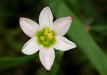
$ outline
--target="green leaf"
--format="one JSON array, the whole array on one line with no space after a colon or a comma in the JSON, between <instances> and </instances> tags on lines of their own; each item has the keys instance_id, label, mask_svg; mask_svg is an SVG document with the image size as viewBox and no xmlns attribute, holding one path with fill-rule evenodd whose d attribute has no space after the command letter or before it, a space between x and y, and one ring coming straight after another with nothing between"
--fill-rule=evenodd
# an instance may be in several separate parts
<instances>
[{"instance_id":1,"label":"green leaf","mask_svg":"<svg viewBox=\"0 0 107 75\"><path fill-rule=\"evenodd\" d=\"M71 27L68 32L67 34L77 45L86 56L93 65L98 71L99 72L103 75L107 75L107 70L106 72L107 68L107 59L105 55L99 47L88 33L89 32L86 32L83 26L79 20L75 15L67 6L67 5L60 0L56 1L56 0L52 2L51 0L50 2L46 0L43 1L44 2L46 1L46 4L50 6L53 11L55 16L56 16L56 18L67 16L73 16L73 21ZM58 6L56 7L54 2L58 2Z\"/></svg>"},{"instance_id":2,"label":"green leaf","mask_svg":"<svg viewBox=\"0 0 107 75\"><path fill-rule=\"evenodd\" d=\"M107 24L106 19L101 16L96 12L95 11L91 5L92 4L90 4L85 0L77 0L81 3L80 4L84 10L85 12L86 13L90 16L98 23L103 24Z\"/></svg>"},{"instance_id":3,"label":"green leaf","mask_svg":"<svg viewBox=\"0 0 107 75\"><path fill-rule=\"evenodd\" d=\"M0 58L0 68L6 68L16 66L30 61L36 58L37 55L31 55L29 56L17 57L13 58L7 57Z\"/></svg>"},{"instance_id":4,"label":"green leaf","mask_svg":"<svg viewBox=\"0 0 107 75\"><path fill-rule=\"evenodd\" d=\"M18 51L20 51L23 45L23 43L19 41L18 41L14 38L10 38L6 40L7 42L10 46Z\"/></svg>"},{"instance_id":5,"label":"green leaf","mask_svg":"<svg viewBox=\"0 0 107 75\"><path fill-rule=\"evenodd\" d=\"M3 46L2 41L0 41L0 55L1 57Z\"/></svg>"},{"instance_id":6,"label":"green leaf","mask_svg":"<svg viewBox=\"0 0 107 75\"><path fill-rule=\"evenodd\" d=\"M92 25L90 26L91 30L92 30L99 33L103 35L107 35L107 25Z\"/></svg>"},{"instance_id":7,"label":"green leaf","mask_svg":"<svg viewBox=\"0 0 107 75\"><path fill-rule=\"evenodd\" d=\"M81 49L88 58L89 60L98 71L103 75L107 75L107 70L106 72L107 68L107 63L106 56L104 54L95 42L91 37L84 29L84 28L81 23L77 18L72 12L73 11L70 11L68 7L62 2L63 3L60 3L56 13L59 13L59 16L58 14L57 17L67 16L72 15L74 19L73 20L72 25L70 29L67 34L68 35L72 38L70 39L73 39L76 43L78 48L79 47ZM60 13L62 13L62 9L67 12L63 12L63 14L61 14Z\"/></svg>"}]
</instances>

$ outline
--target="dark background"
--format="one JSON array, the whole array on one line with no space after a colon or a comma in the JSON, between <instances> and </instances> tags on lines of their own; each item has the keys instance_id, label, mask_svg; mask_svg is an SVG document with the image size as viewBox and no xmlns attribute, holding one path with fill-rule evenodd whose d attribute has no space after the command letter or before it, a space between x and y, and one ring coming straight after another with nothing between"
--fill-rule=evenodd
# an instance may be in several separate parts
<instances>
[{"instance_id":1,"label":"dark background","mask_svg":"<svg viewBox=\"0 0 107 75\"><path fill-rule=\"evenodd\" d=\"M47 72L40 62L38 55L38 53L32 56L28 58L21 52L21 49L26 41L30 39L28 36L26 36L20 28L19 23L19 17L24 17L32 19L38 22L38 17L41 10L46 6L48 6L41 0L0 0L0 63L3 60L7 60L7 62L3 63L6 65L4 65L1 63L0 66L0 75L44 75L45 71ZM63 1L75 14L81 22L86 30L93 38L98 45L102 48L106 55L107 55L107 0L63 0ZM92 66L87 58L80 50L80 49L77 48L69 51L66 51L63 56L60 63L59 64L59 68L56 74L57 75L100 75L100 73ZM11 63L10 60L14 58L16 58L13 60L14 64L14 65L9 63ZM17 59L17 57L22 57L25 56L25 58ZM28 59L25 61L22 59L24 59ZM48 75L53 75L53 73L52 73ZM60 51L56 51L56 53L58 52ZM54 17L55 19L57 18L55 17ZM34 58L33 56L34 56L36 57ZM57 68L56 66L55 70ZM46 0L48 1L50 0ZM66 12L65 10L64 12ZM58 5L57 6L58 8ZM66 36L67 38L67 35Z\"/></svg>"}]
</instances>

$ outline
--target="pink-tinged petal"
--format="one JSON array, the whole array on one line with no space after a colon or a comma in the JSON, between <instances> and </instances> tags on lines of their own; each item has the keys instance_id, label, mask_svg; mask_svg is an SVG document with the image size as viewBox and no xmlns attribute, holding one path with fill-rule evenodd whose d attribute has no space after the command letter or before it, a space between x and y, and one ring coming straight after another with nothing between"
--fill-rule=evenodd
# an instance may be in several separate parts
<instances>
[{"instance_id":1,"label":"pink-tinged petal","mask_svg":"<svg viewBox=\"0 0 107 75\"><path fill-rule=\"evenodd\" d=\"M30 37L35 37L35 34L36 32L39 28L38 24L32 20L31 20L27 18L20 17L19 20L20 25L21 29L25 32L24 33Z\"/></svg>"},{"instance_id":2,"label":"pink-tinged petal","mask_svg":"<svg viewBox=\"0 0 107 75\"><path fill-rule=\"evenodd\" d=\"M35 37L31 38L30 40L26 42L22 49L22 52L27 55L30 55L35 53L39 50L41 46L37 44L39 43L35 42L37 41L37 38Z\"/></svg>"},{"instance_id":3,"label":"pink-tinged petal","mask_svg":"<svg viewBox=\"0 0 107 75\"><path fill-rule=\"evenodd\" d=\"M53 47L56 49L63 51L64 51L72 49L76 47L75 43L74 43L70 41L64 37L60 36L56 36L56 43Z\"/></svg>"},{"instance_id":4,"label":"pink-tinged petal","mask_svg":"<svg viewBox=\"0 0 107 75\"><path fill-rule=\"evenodd\" d=\"M40 60L44 67L49 71L51 68L53 64L55 57L55 53L53 48L41 48L39 52L39 54Z\"/></svg>"},{"instance_id":5,"label":"pink-tinged petal","mask_svg":"<svg viewBox=\"0 0 107 75\"><path fill-rule=\"evenodd\" d=\"M49 7L45 7L41 12L39 16L39 20L40 28L47 27L51 27L53 22L53 16L51 11Z\"/></svg>"},{"instance_id":6,"label":"pink-tinged petal","mask_svg":"<svg viewBox=\"0 0 107 75\"><path fill-rule=\"evenodd\" d=\"M70 27L71 26L72 18L70 15L69 17L65 17L57 19L54 23L53 25L53 29L56 31L57 35L58 35L62 36L66 34Z\"/></svg>"}]
</instances>

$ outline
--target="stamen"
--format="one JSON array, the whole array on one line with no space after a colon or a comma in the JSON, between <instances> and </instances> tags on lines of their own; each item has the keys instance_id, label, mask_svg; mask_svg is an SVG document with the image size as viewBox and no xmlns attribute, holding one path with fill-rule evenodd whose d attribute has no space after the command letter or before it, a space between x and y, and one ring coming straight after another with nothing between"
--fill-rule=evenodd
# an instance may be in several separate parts
<instances>
[{"instance_id":1,"label":"stamen","mask_svg":"<svg viewBox=\"0 0 107 75\"><path fill-rule=\"evenodd\" d=\"M39 44L46 48L48 48L52 46L54 44L55 44L56 41L55 36L55 35L54 31L50 30L50 27L46 28L45 28L42 30L37 32L36 35L37 33L38 42Z\"/></svg>"},{"instance_id":2,"label":"stamen","mask_svg":"<svg viewBox=\"0 0 107 75\"><path fill-rule=\"evenodd\" d=\"M48 35L49 31L50 31L50 27L48 27L45 31L44 35Z\"/></svg>"},{"instance_id":3,"label":"stamen","mask_svg":"<svg viewBox=\"0 0 107 75\"><path fill-rule=\"evenodd\" d=\"M47 37L50 39L48 40L51 40L55 37L52 35Z\"/></svg>"},{"instance_id":4,"label":"stamen","mask_svg":"<svg viewBox=\"0 0 107 75\"><path fill-rule=\"evenodd\" d=\"M54 37L52 32L48 33L48 36L49 40L52 40L53 38Z\"/></svg>"}]
</instances>

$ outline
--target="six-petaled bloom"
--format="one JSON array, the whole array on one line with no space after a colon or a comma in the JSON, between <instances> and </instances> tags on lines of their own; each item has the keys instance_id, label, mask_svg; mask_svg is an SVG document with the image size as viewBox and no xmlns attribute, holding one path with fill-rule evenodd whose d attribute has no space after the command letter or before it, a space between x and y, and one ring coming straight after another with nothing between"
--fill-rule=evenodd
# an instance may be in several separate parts
<instances>
[{"instance_id":1,"label":"six-petaled bloom","mask_svg":"<svg viewBox=\"0 0 107 75\"><path fill-rule=\"evenodd\" d=\"M30 55L36 53L38 50L39 52L39 54L40 60L44 67L48 70L50 70L55 58L55 55L54 48L62 51L66 51L76 47L75 43L74 43L70 41L64 37L63 37L66 33L70 27L72 21L72 17L71 16L60 18L53 22L53 16L51 11L49 7L45 7L41 12L39 16L39 25L35 22L27 18L21 17L20 16L19 21L21 28L24 32L24 33L30 37L32 38L26 43L25 44L22 49L22 52L27 55Z\"/></svg>"}]
</instances>

